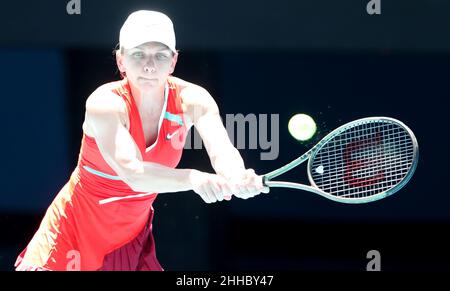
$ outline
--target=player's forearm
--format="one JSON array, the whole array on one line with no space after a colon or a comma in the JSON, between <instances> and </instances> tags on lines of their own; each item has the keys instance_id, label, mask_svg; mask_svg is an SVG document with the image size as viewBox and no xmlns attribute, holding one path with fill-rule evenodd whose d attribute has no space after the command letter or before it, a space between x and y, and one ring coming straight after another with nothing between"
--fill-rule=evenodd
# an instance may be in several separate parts
<instances>
[{"instance_id":1,"label":"player's forearm","mask_svg":"<svg viewBox=\"0 0 450 291\"><path fill-rule=\"evenodd\" d=\"M140 162L137 166L132 168L132 170L128 170L123 176L125 181L134 191L141 192L154 192L159 193L176 192L192 190L192 176L196 174L198 171L190 169L175 169L158 164L146 162Z\"/></svg>"},{"instance_id":2,"label":"player's forearm","mask_svg":"<svg viewBox=\"0 0 450 291\"><path fill-rule=\"evenodd\" d=\"M241 175L245 168L244 162L239 152L236 148L232 147L231 149L228 149L227 153L223 153L217 156L211 157L211 163L216 173L228 179L232 179L236 177Z\"/></svg>"}]
</instances>

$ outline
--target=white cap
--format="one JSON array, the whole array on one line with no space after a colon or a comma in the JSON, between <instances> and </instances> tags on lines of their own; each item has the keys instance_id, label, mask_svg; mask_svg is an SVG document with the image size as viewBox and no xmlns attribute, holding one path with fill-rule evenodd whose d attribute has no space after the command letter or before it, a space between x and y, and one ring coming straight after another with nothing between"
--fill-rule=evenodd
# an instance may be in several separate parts
<instances>
[{"instance_id":1,"label":"white cap","mask_svg":"<svg viewBox=\"0 0 450 291\"><path fill-rule=\"evenodd\" d=\"M176 43L174 30L172 22L168 16L160 12L144 10L140 10L130 14L120 30L120 37L119 42L121 47L127 49L135 47L147 42L159 42L166 45L176 54Z\"/></svg>"}]
</instances>

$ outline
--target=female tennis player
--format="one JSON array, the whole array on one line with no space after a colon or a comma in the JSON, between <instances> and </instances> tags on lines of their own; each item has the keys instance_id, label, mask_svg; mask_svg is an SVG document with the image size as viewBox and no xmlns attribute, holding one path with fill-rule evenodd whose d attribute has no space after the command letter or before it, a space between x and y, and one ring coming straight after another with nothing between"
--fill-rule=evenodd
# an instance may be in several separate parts
<instances>
[{"instance_id":1,"label":"female tennis player","mask_svg":"<svg viewBox=\"0 0 450 291\"><path fill-rule=\"evenodd\" d=\"M158 12L141 10L133 13L128 17L120 31L120 48L116 53L117 65L124 79L100 86L87 98L82 143L77 166L69 180L57 195L47 211L36 233L16 261L16 270L163 270L155 255L155 246L152 234L153 202L159 193L169 193L192 190L207 203L231 199L231 195L246 199L269 190L262 185L262 179L251 169L246 169L239 153L232 145L221 120L216 102L204 88L172 76L177 62L178 53L175 47L175 35L172 22L166 15ZM196 127L204 143L216 174L207 173L192 169L175 169L180 160L187 133L192 126Z\"/></svg>"}]
</instances>

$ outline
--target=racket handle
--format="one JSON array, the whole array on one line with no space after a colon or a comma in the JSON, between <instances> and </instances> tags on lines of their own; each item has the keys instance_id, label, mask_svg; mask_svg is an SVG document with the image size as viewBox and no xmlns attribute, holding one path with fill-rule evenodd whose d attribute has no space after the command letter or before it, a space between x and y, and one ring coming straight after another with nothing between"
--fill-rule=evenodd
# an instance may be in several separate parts
<instances>
[{"instance_id":1,"label":"racket handle","mask_svg":"<svg viewBox=\"0 0 450 291\"><path fill-rule=\"evenodd\" d=\"M269 180L268 179L265 174L264 176L263 174L262 178L262 182L263 186L268 187L270 187L265 183Z\"/></svg>"}]
</instances>

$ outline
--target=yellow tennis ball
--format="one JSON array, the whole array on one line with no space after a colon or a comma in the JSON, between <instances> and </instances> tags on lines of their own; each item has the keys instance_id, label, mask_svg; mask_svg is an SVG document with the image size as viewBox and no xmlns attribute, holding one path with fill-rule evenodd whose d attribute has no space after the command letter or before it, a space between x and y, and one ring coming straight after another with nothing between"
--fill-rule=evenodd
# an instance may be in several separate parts
<instances>
[{"instance_id":1,"label":"yellow tennis ball","mask_svg":"<svg viewBox=\"0 0 450 291\"><path fill-rule=\"evenodd\" d=\"M297 114L293 116L292 116L290 120L289 119L288 127L290 134L296 139L301 141L305 141L310 139L315 133L317 128L316 125L315 121L309 116L305 114Z\"/></svg>"}]
</instances>

